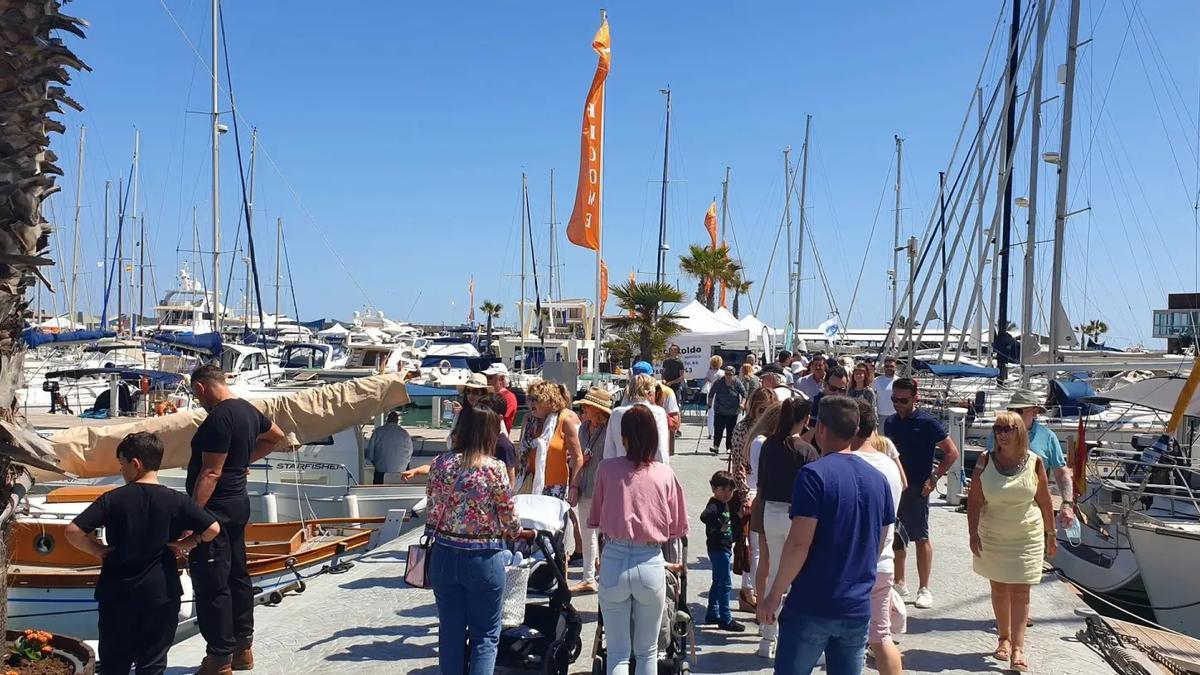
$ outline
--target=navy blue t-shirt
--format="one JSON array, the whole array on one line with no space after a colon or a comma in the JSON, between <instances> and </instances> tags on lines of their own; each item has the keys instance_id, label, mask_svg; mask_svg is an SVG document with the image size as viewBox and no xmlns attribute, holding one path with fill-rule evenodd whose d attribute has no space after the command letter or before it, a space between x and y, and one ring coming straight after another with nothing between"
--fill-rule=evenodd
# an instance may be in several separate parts
<instances>
[{"instance_id":1,"label":"navy blue t-shirt","mask_svg":"<svg viewBox=\"0 0 1200 675\"><path fill-rule=\"evenodd\" d=\"M883 423L883 434L896 445L909 486L919 488L932 474L936 450L936 446L949 436L946 429L935 416L918 408L907 419L901 419L898 414L891 415Z\"/></svg>"},{"instance_id":2,"label":"navy blue t-shirt","mask_svg":"<svg viewBox=\"0 0 1200 675\"><path fill-rule=\"evenodd\" d=\"M802 613L835 619L862 620L870 618L870 594L874 584L883 528L895 521L895 510L889 486L884 474L859 457L846 453L833 453L804 466L797 477L791 508L791 517L815 517L817 524L809 554L804 566L793 582L785 605Z\"/></svg>"}]
</instances>

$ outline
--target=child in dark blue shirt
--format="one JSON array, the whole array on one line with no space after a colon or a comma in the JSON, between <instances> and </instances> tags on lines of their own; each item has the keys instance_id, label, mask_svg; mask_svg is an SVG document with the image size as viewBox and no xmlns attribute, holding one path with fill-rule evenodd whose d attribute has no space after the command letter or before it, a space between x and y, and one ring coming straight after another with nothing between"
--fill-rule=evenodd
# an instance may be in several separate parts
<instances>
[{"instance_id":1,"label":"child in dark blue shirt","mask_svg":"<svg viewBox=\"0 0 1200 675\"><path fill-rule=\"evenodd\" d=\"M713 494L700 517L705 526L707 550L712 567L712 578L705 624L714 624L723 631L740 632L745 631L745 626L733 619L730 606L730 596L732 589L732 548L736 523L729 506L736 484L733 475L727 471L718 471L709 479Z\"/></svg>"}]
</instances>

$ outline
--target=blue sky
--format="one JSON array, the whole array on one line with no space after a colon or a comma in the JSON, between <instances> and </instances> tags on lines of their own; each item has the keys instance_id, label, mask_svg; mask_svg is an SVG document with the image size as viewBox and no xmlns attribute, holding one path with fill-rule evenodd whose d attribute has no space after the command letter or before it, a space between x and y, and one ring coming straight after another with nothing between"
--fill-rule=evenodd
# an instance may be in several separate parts
<instances>
[{"instance_id":1,"label":"blue sky","mask_svg":"<svg viewBox=\"0 0 1200 675\"><path fill-rule=\"evenodd\" d=\"M528 171L539 264L546 262L549 170L556 169L557 220L565 222L573 199L581 107L596 61L589 45L601 5L589 3L376 3L335 10L331 2L228 1L228 39L245 156L252 122L263 140L254 206L262 273L274 271L274 219L284 218L300 318L341 317L369 304L403 320L458 323L467 317L467 277L476 278L477 298L503 302L513 322L518 292L520 174ZM967 108L1001 2L827 3L608 2L614 62L608 85L604 247L613 281L654 272L663 125L662 86L671 85L674 98L669 224L671 278L689 291L695 284L679 275L674 254L705 238L702 215L731 165L730 219L737 250L755 282L760 318L781 325L786 317L786 282L777 257L770 277L763 279L783 207L783 146L799 157L805 114L813 114L808 220L835 303L853 325L883 326L890 308L885 276L891 259L893 134L905 137L903 234L920 234L936 199L936 186ZM1192 38L1200 7L1185 0L1085 1L1078 87L1071 209L1092 208L1069 222L1067 308L1074 323L1102 317L1114 343L1164 346L1150 338L1151 309L1165 306L1167 292L1196 290L1197 105L1200 57ZM104 181L127 177L135 125L142 133L141 209L146 218L158 294L192 256L191 210L197 208L203 250L210 250L208 123L209 89L206 61L209 48L208 2L201 0L132 1L70 5L92 23L88 39L72 46L95 70L75 77L70 92L87 110L66 116L70 131L54 145L68 174L48 213L67 236L73 211L76 128L87 125L82 221L84 307L98 310ZM222 142L224 249L231 249L241 202L231 133ZM593 257L559 236L565 296L593 294ZM805 262L802 324L816 325L831 309L810 253ZM1052 75L1064 58L1067 0L1060 0L1049 35L1045 99L1061 92ZM1043 168L1039 241L1051 237L1054 175ZM1060 98L1044 105L1043 149L1058 148ZM1049 245L1039 250L1039 314L1045 314ZM1025 142L1016 161L1017 196L1028 193ZM1014 250L1014 298L1020 298L1020 250ZM239 262L231 302L239 303L244 282ZM994 60L986 66L986 83L1001 75Z\"/></svg>"}]
</instances>

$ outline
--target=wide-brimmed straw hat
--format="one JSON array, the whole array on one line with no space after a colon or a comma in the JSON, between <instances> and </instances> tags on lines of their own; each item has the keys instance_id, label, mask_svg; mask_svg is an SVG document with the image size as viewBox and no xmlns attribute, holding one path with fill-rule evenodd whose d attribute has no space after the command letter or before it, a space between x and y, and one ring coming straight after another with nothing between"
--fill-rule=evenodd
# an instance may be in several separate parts
<instances>
[{"instance_id":1,"label":"wide-brimmed straw hat","mask_svg":"<svg viewBox=\"0 0 1200 675\"><path fill-rule=\"evenodd\" d=\"M609 414L612 412L612 397L611 393L604 389L598 388L590 388L584 398L576 401L576 406L591 406L598 409L602 412Z\"/></svg>"},{"instance_id":2,"label":"wide-brimmed straw hat","mask_svg":"<svg viewBox=\"0 0 1200 675\"><path fill-rule=\"evenodd\" d=\"M1014 393L1010 401L1006 407L1008 410L1015 411L1027 408L1036 408L1044 412L1046 409L1045 405L1041 402L1040 397L1033 392L1025 390L1021 390Z\"/></svg>"},{"instance_id":3,"label":"wide-brimmed straw hat","mask_svg":"<svg viewBox=\"0 0 1200 675\"><path fill-rule=\"evenodd\" d=\"M465 383L457 386L460 393L468 389L477 389L486 391L488 393L494 393L493 387L488 384L487 379L482 373L472 373Z\"/></svg>"}]
</instances>

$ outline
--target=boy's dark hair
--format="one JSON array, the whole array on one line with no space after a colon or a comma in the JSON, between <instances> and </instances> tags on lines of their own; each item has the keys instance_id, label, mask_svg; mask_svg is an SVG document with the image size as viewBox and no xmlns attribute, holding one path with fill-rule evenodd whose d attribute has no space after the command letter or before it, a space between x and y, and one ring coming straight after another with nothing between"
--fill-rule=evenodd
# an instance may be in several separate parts
<instances>
[{"instance_id":1,"label":"boy's dark hair","mask_svg":"<svg viewBox=\"0 0 1200 675\"><path fill-rule=\"evenodd\" d=\"M506 415L508 408L508 403L500 394L490 393L480 397L476 405L480 408L486 408L491 410L497 415L502 418Z\"/></svg>"},{"instance_id":2,"label":"boy's dark hair","mask_svg":"<svg viewBox=\"0 0 1200 675\"><path fill-rule=\"evenodd\" d=\"M830 434L840 441L850 441L858 431L860 420L858 402L845 396L827 396L822 398L818 413L818 422L827 429Z\"/></svg>"},{"instance_id":3,"label":"boy's dark hair","mask_svg":"<svg viewBox=\"0 0 1200 675\"><path fill-rule=\"evenodd\" d=\"M209 385L218 384L226 384L226 379L225 374L219 365L213 364L207 364L196 367L191 374L190 379L191 383L202 382Z\"/></svg>"},{"instance_id":4,"label":"boy's dark hair","mask_svg":"<svg viewBox=\"0 0 1200 675\"><path fill-rule=\"evenodd\" d=\"M897 389L907 391L915 395L918 391L918 386L916 381L911 378L898 378L893 383L893 390Z\"/></svg>"},{"instance_id":5,"label":"boy's dark hair","mask_svg":"<svg viewBox=\"0 0 1200 675\"><path fill-rule=\"evenodd\" d=\"M859 410L859 423L856 435L859 438L869 438L875 433L878 427L878 417L874 405L863 399L856 399Z\"/></svg>"},{"instance_id":6,"label":"boy's dark hair","mask_svg":"<svg viewBox=\"0 0 1200 675\"><path fill-rule=\"evenodd\" d=\"M784 363L791 359L793 355L790 351L786 350L780 350L777 355L776 361L780 363Z\"/></svg>"},{"instance_id":7,"label":"boy's dark hair","mask_svg":"<svg viewBox=\"0 0 1200 675\"><path fill-rule=\"evenodd\" d=\"M116 454L118 458L123 458L128 462L139 459L145 471L156 471L160 468L164 452L164 446L156 434L149 432L136 432L125 436L116 448Z\"/></svg>"},{"instance_id":8,"label":"boy's dark hair","mask_svg":"<svg viewBox=\"0 0 1200 675\"><path fill-rule=\"evenodd\" d=\"M723 488L732 488L736 486L735 478L729 471L719 470L712 475L710 479L710 487L714 489Z\"/></svg>"}]
</instances>

